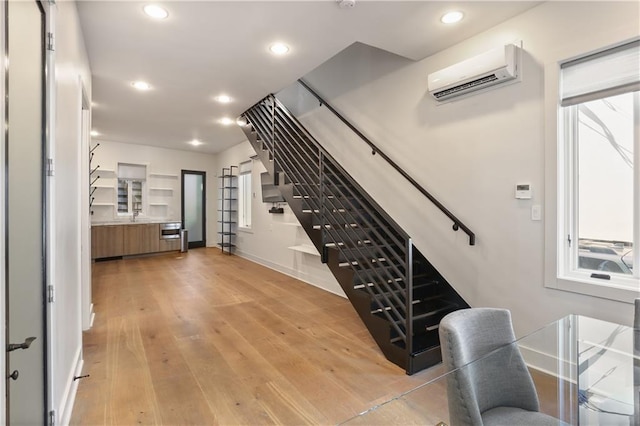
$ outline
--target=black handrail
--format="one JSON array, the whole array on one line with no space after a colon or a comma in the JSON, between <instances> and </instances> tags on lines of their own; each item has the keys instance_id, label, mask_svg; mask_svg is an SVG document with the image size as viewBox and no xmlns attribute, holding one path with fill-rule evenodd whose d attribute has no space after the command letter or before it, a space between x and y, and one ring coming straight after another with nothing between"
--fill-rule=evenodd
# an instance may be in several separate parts
<instances>
[{"instance_id":1,"label":"black handrail","mask_svg":"<svg viewBox=\"0 0 640 426\"><path fill-rule=\"evenodd\" d=\"M271 153L277 144L280 153L273 155L274 161L279 161L279 166L291 179L304 186L298 190L310 196L306 200L313 214L317 214L321 220L318 226L324 238L328 234L333 241L341 241L349 245L344 247L335 245L339 252L357 252L362 262L370 267L353 271L368 282L375 283L375 287L364 286L364 290L373 298L372 309L377 308L409 348L411 344L405 331L412 328L405 323L410 320L406 314L406 298L402 299L396 292L405 290L394 278L401 277L404 282L410 282L411 277L406 277L406 270L411 267L405 264L406 260L388 250L387 255L395 258L402 264L401 268L392 261L387 269L376 271L371 260L372 256L378 256L376 249L385 247L374 244L370 247L362 246L345 227L325 227L327 217L332 224L341 223L341 218L365 225L380 239L384 239L372 222L380 223L383 230L390 226L402 233L402 231L395 223L382 212L370 219L363 217L356 219L355 214L349 211L335 199L327 199L320 201L326 194L308 186L316 187L324 181L342 184L352 197L363 197L361 202L373 203L373 200L368 200L364 192L348 188L345 180L348 175L322 147L309 135L304 128L275 97L269 96L244 113L263 141L271 139L271 145L267 144L267 150ZM409 239L406 235L402 242L396 242L403 247ZM328 173L324 179L316 179L324 173ZM352 202L346 199L347 204L354 210ZM340 214L342 208L345 213ZM306 137L301 133L307 133Z\"/></svg>"},{"instance_id":2,"label":"black handrail","mask_svg":"<svg viewBox=\"0 0 640 426\"><path fill-rule=\"evenodd\" d=\"M394 168L398 172L450 219L454 222L453 227L454 232L461 228L469 237L469 245L475 245L475 234L440 202L416 181L404 170L391 159L387 154L382 151L362 133L321 97L306 83L301 78L297 81L312 94L317 100L334 114L341 121L362 139L372 150L372 155L378 154Z\"/></svg>"}]
</instances>

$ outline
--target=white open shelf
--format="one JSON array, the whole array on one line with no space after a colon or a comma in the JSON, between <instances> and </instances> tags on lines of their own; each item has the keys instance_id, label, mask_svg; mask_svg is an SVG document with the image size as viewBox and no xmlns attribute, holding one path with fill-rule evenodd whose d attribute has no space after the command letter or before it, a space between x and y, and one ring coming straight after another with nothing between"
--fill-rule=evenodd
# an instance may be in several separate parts
<instances>
[{"instance_id":1,"label":"white open shelf","mask_svg":"<svg viewBox=\"0 0 640 426\"><path fill-rule=\"evenodd\" d=\"M168 206L168 204L166 203L149 203L150 206Z\"/></svg>"},{"instance_id":2,"label":"white open shelf","mask_svg":"<svg viewBox=\"0 0 640 426\"><path fill-rule=\"evenodd\" d=\"M97 206L110 206L112 207L116 205L113 203L92 203L91 205L92 207Z\"/></svg>"},{"instance_id":3,"label":"white open shelf","mask_svg":"<svg viewBox=\"0 0 640 426\"><path fill-rule=\"evenodd\" d=\"M173 190L173 188L169 188L151 187L149 189L153 191L163 191L172 192Z\"/></svg>"},{"instance_id":4,"label":"white open shelf","mask_svg":"<svg viewBox=\"0 0 640 426\"><path fill-rule=\"evenodd\" d=\"M304 244L301 245L291 246L288 249L316 256L320 256L320 254L315 247L310 245Z\"/></svg>"},{"instance_id":5,"label":"white open shelf","mask_svg":"<svg viewBox=\"0 0 640 426\"><path fill-rule=\"evenodd\" d=\"M296 222L283 222L280 224L287 226L292 226L301 227L302 225L300 223Z\"/></svg>"},{"instance_id":6,"label":"white open shelf","mask_svg":"<svg viewBox=\"0 0 640 426\"><path fill-rule=\"evenodd\" d=\"M99 168L92 173L96 174L95 173L101 174L99 173L108 174L115 174L115 170Z\"/></svg>"},{"instance_id":7,"label":"white open shelf","mask_svg":"<svg viewBox=\"0 0 640 426\"><path fill-rule=\"evenodd\" d=\"M95 188L102 189L115 189L114 186L110 185L94 185L91 187Z\"/></svg>"},{"instance_id":8,"label":"white open shelf","mask_svg":"<svg viewBox=\"0 0 640 426\"><path fill-rule=\"evenodd\" d=\"M159 177L174 178L178 178L178 176L177 174L159 173L149 173L149 176L152 177Z\"/></svg>"}]
</instances>

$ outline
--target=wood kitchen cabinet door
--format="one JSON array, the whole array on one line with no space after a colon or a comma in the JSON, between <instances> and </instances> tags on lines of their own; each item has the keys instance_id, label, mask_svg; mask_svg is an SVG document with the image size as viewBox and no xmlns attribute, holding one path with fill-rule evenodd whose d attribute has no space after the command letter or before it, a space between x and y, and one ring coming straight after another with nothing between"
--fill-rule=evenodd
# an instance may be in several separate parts
<instances>
[{"instance_id":1,"label":"wood kitchen cabinet door","mask_svg":"<svg viewBox=\"0 0 640 426\"><path fill-rule=\"evenodd\" d=\"M91 253L93 259L100 258L114 257L123 255L124 243L124 225L111 225L109 226L92 226L91 231Z\"/></svg>"},{"instance_id":2,"label":"wood kitchen cabinet door","mask_svg":"<svg viewBox=\"0 0 640 426\"><path fill-rule=\"evenodd\" d=\"M124 235L124 255L130 255L159 252L159 224L133 224L131 225L126 225Z\"/></svg>"}]
</instances>

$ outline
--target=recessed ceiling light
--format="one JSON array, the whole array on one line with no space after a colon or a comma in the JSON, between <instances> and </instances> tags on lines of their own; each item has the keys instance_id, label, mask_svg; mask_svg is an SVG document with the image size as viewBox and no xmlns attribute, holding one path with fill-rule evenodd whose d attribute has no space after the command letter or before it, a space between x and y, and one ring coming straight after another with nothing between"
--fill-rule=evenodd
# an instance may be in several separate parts
<instances>
[{"instance_id":1,"label":"recessed ceiling light","mask_svg":"<svg viewBox=\"0 0 640 426\"><path fill-rule=\"evenodd\" d=\"M235 121L228 117L224 117L220 119L219 118L218 122L223 125L228 126L235 123Z\"/></svg>"},{"instance_id":2,"label":"recessed ceiling light","mask_svg":"<svg viewBox=\"0 0 640 426\"><path fill-rule=\"evenodd\" d=\"M214 98L217 102L222 103L229 103L232 101L231 97L230 97L226 95L219 95Z\"/></svg>"},{"instance_id":3,"label":"recessed ceiling light","mask_svg":"<svg viewBox=\"0 0 640 426\"><path fill-rule=\"evenodd\" d=\"M187 143L193 146L199 146L204 144L205 143L197 139L194 139L188 142Z\"/></svg>"},{"instance_id":4,"label":"recessed ceiling light","mask_svg":"<svg viewBox=\"0 0 640 426\"><path fill-rule=\"evenodd\" d=\"M150 90L151 88L151 86L147 83L143 81L136 81L131 83L131 85L135 88L142 91Z\"/></svg>"},{"instance_id":5,"label":"recessed ceiling light","mask_svg":"<svg viewBox=\"0 0 640 426\"><path fill-rule=\"evenodd\" d=\"M165 9L157 5L151 4L144 6L143 11L149 16L155 19L161 20L167 18L168 16L168 11Z\"/></svg>"},{"instance_id":6,"label":"recessed ceiling light","mask_svg":"<svg viewBox=\"0 0 640 426\"><path fill-rule=\"evenodd\" d=\"M96 137L94 136L98 136L101 134L96 130L91 130L90 135Z\"/></svg>"},{"instance_id":7,"label":"recessed ceiling light","mask_svg":"<svg viewBox=\"0 0 640 426\"><path fill-rule=\"evenodd\" d=\"M286 44L279 42L277 42L270 45L269 49L273 54L278 55L283 55L289 52L289 48Z\"/></svg>"},{"instance_id":8,"label":"recessed ceiling light","mask_svg":"<svg viewBox=\"0 0 640 426\"><path fill-rule=\"evenodd\" d=\"M456 23L462 20L464 16L464 14L460 11L452 11L445 14L441 17L441 22L447 24L451 24Z\"/></svg>"}]
</instances>

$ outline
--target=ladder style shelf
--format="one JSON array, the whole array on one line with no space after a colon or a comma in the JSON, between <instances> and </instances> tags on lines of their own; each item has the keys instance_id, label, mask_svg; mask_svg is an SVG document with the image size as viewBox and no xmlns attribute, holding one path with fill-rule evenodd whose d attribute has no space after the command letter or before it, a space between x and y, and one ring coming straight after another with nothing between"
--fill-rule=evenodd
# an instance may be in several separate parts
<instances>
[{"instance_id":1,"label":"ladder style shelf","mask_svg":"<svg viewBox=\"0 0 640 426\"><path fill-rule=\"evenodd\" d=\"M236 219L237 209L237 166L230 166L222 169L222 173L219 177L219 219L219 232L218 230L219 240L218 244L224 254L226 248L228 255L232 254L232 249L235 248L235 241L237 221Z\"/></svg>"}]
</instances>

